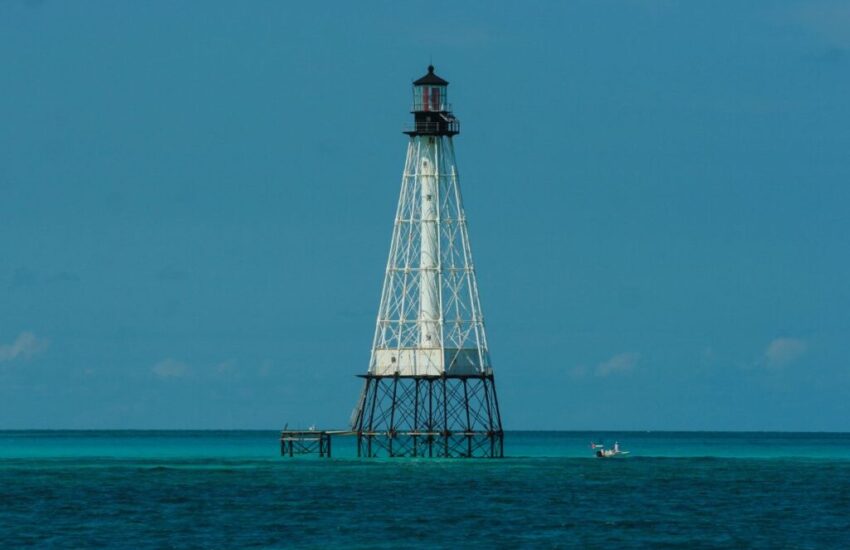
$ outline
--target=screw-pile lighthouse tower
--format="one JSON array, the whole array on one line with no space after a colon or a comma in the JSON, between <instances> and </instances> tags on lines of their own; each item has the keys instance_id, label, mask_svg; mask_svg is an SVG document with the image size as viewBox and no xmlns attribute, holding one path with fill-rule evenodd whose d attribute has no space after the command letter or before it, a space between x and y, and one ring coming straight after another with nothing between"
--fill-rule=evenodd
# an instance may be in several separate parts
<instances>
[{"instance_id":1,"label":"screw-pile lighthouse tower","mask_svg":"<svg viewBox=\"0 0 850 550\"><path fill-rule=\"evenodd\" d=\"M359 456L475 456L498 457L503 456L503 431L455 161L453 139L461 127L446 99L448 82L436 75L431 65L427 74L413 83L413 124L405 133L410 137L369 366L361 395L352 417L352 428L357 434Z\"/></svg>"}]
</instances>

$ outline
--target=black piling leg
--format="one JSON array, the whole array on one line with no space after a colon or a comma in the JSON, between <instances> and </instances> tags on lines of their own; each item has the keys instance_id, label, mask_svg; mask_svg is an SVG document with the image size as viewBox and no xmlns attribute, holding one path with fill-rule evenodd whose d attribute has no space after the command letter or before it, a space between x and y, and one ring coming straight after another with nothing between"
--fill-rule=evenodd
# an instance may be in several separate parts
<instances>
[{"instance_id":1,"label":"black piling leg","mask_svg":"<svg viewBox=\"0 0 850 550\"><path fill-rule=\"evenodd\" d=\"M428 382L429 402L428 419L428 429L429 433L428 438L428 454L429 458L433 456L433 439L434 441L433 433L434 429L433 414L433 379L429 379Z\"/></svg>"},{"instance_id":2,"label":"black piling leg","mask_svg":"<svg viewBox=\"0 0 850 550\"><path fill-rule=\"evenodd\" d=\"M472 428L470 420L469 401L467 380L465 377L463 380L464 398L465 403L467 442L467 457L472 457Z\"/></svg>"},{"instance_id":3,"label":"black piling leg","mask_svg":"<svg viewBox=\"0 0 850 550\"><path fill-rule=\"evenodd\" d=\"M417 434L420 430L419 421L419 394L420 380L416 379L414 382L415 386L414 397L414 412L413 429ZM414 458L418 455L417 451L418 435L412 435L412 454Z\"/></svg>"},{"instance_id":4,"label":"black piling leg","mask_svg":"<svg viewBox=\"0 0 850 550\"><path fill-rule=\"evenodd\" d=\"M449 439L448 416L448 407L447 384L447 380L445 375L442 376L442 386L443 392L442 396L443 402L443 421L444 457L449 457Z\"/></svg>"},{"instance_id":5,"label":"black piling leg","mask_svg":"<svg viewBox=\"0 0 850 550\"><path fill-rule=\"evenodd\" d=\"M392 398L388 436L388 453L390 457L394 456L393 446L395 433L395 417L397 402L397 392L399 376L396 374L393 380Z\"/></svg>"}]
</instances>

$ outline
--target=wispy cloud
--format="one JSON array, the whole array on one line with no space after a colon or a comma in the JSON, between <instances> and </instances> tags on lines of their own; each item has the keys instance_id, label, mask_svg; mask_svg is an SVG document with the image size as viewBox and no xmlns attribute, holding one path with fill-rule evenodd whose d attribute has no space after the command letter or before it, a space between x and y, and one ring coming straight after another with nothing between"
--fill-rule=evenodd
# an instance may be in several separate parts
<instances>
[{"instance_id":1,"label":"wispy cloud","mask_svg":"<svg viewBox=\"0 0 850 550\"><path fill-rule=\"evenodd\" d=\"M634 369L640 359L640 354L636 352L628 352L619 354L595 366L595 375L603 377L613 374L628 372Z\"/></svg>"},{"instance_id":2,"label":"wispy cloud","mask_svg":"<svg viewBox=\"0 0 850 550\"><path fill-rule=\"evenodd\" d=\"M764 352L764 362L766 366L774 368L783 367L799 359L808 350L808 345L805 340L796 338L777 338L770 342Z\"/></svg>"},{"instance_id":3,"label":"wispy cloud","mask_svg":"<svg viewBox=\"0 0 850 550\"><path fill-rule=\"evenodd\" d=\"M40 338L30 332L21 332L13 343L5 345L0 345L0 362L10 361L21 358L30 358L44 351L48 345L48 340L44 338Z\"/></svg>"},{"instance_id":4,"label":"wispy cloud","mask_svg":"<svg viewBox=\"0 0 850 550\"><path fill-rule=\"evenodd\" d=\"M798 25L819 36L833 46L844 48L850 48L850 4L842 0L819 0L799 3L786 11L784 19Z\"/></svg>"},{"instance_id":5,"label":"wispy cloud","mask_svg":"<svg viewBox=\"0 0 850 550\"><path fill-rule=\"evenodd\" d=\"M166 358L151 367L151 371L158 377L162 379L177 378L182 378L188 375L191 370L187 364L172 358Z\"/></svg>"}]
</instances>

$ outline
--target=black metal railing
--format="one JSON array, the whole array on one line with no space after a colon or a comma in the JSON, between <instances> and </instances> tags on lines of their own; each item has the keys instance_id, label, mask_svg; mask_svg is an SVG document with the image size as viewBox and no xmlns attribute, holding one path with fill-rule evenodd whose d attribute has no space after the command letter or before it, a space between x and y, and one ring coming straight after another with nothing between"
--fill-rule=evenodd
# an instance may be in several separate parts
<instances>
[{"instance_id":1,"label":"black metal railing","mask_svg":"<svg viewBox=\"0 0 850 550\"><path fill-rule=\"evenodd\" d=\"M403 131L409 134L456 134L460 132L460 121L455 118L450 120L426 121L418 121L406 124Z\"/></svg>"}]
</instances>

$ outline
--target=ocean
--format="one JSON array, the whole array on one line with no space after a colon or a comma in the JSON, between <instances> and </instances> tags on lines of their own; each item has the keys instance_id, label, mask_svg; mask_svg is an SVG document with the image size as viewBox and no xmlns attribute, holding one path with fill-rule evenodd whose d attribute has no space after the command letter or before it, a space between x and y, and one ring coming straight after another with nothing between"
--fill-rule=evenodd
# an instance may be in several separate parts
<instances>
[{"instance_id":1,"label":"ocean","mask_svg":"<svg viewBox=\"0 0 850 550\"><path fill-rule=\"evenodd\" d=\"M392 548L404 547L591 548L850 548L850 434L655 432L507 432L504 459L356 459L352 438L334 438L334 459L279 457L278 432L260 431L0 431L0 545L4 548ZM593 459L590 441L615 443L632 453L624 459Z\"/></svg>"}]
</instances>

